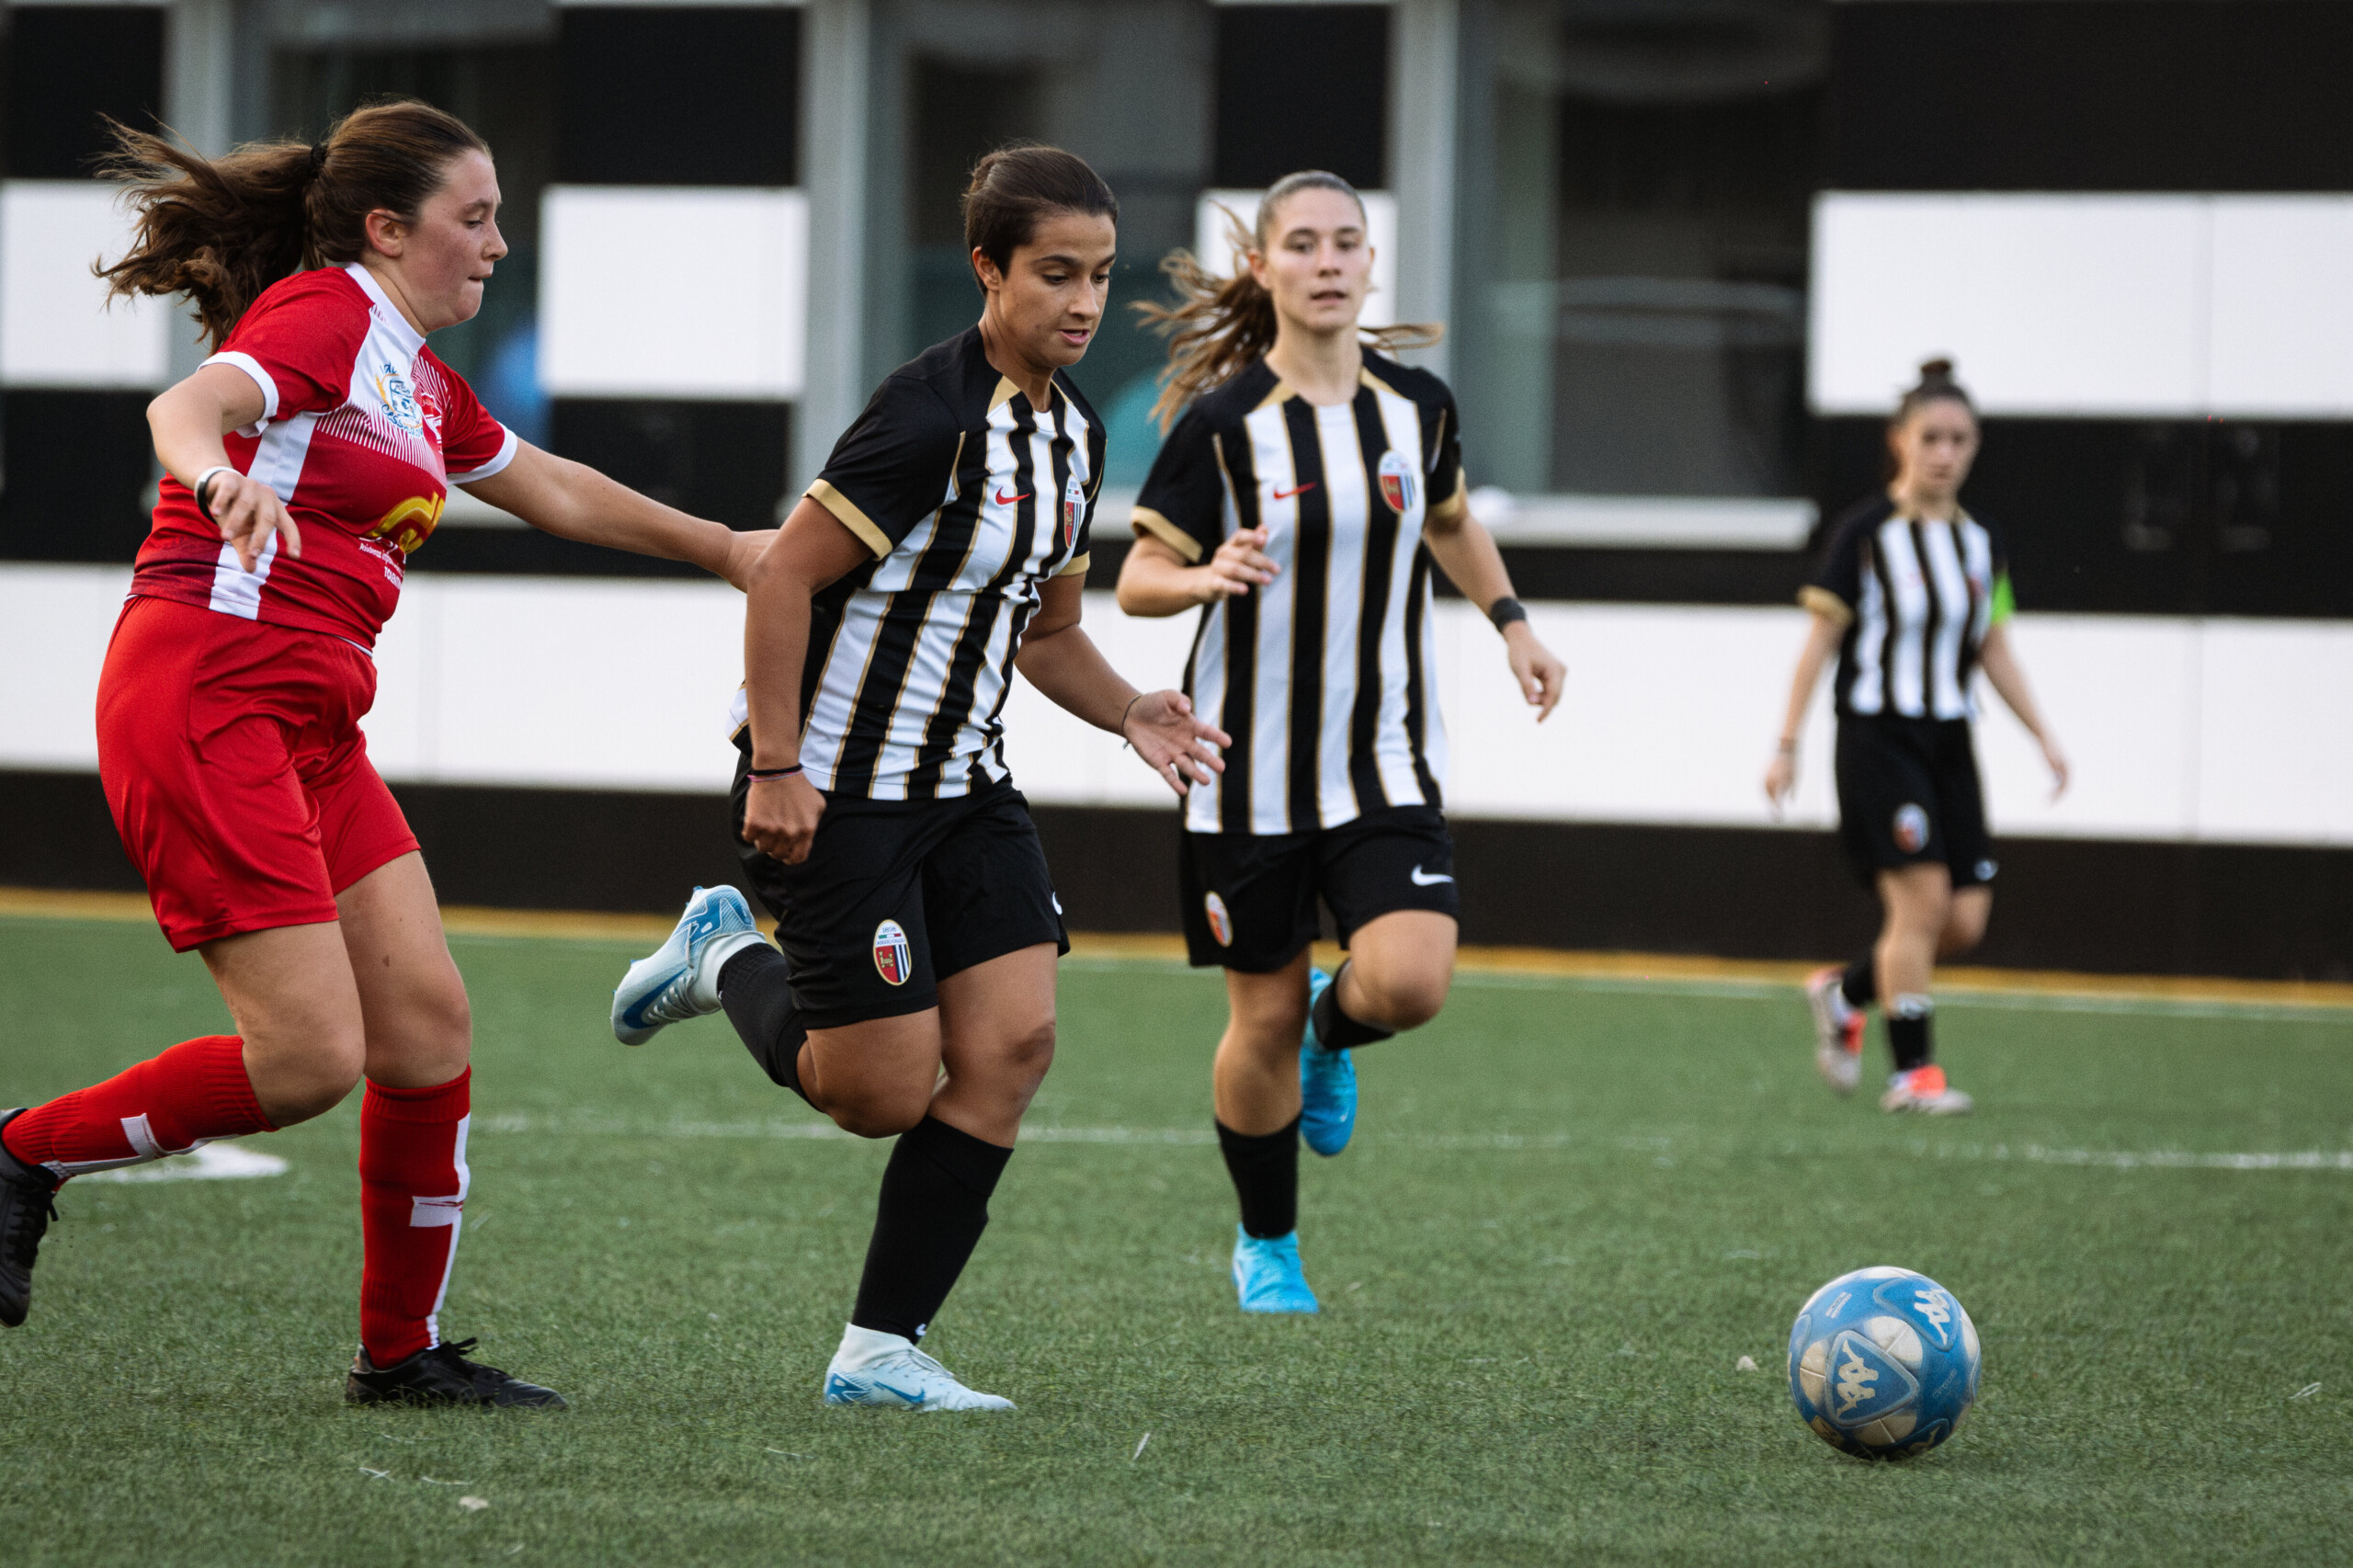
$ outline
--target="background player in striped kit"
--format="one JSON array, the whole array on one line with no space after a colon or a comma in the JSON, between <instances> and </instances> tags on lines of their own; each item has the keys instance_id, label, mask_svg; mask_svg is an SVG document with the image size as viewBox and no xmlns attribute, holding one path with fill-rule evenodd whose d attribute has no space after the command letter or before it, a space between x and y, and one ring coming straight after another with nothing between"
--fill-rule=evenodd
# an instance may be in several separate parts
<instances>
[{"instance_id":1,"label":"background player in striped kit","mask_svg":"<svg viewBox=\"0 0 2353 1568\"><path fill-rule=\"evenodd\" d=\"M1795 785L1795 742L1824 663L1837 650L1836 776L1844 846L1859 881L1878 892L1885 913L1879 942L1845 969L1824 969L1808 981L1821 1071L1841 1094L1857 1085L1865 1007L1882 996L1894 1071L1881 1108L1937 1114L1966 1113L1973 1104L1933 1061L1931 977L1934 961L1967 953L1983 937L1991 910L1994 861L1973 749L1974 676L1979 667L2040 745L2058 790L2065 790L2069 767L2034 701L2006 631L2014 602L2001 534L1958 504L1981 437L1972 405L1945 359L1925 362L1918 384L1904 395L1888 429L1893 477L1884 494L1863 502L1839 522L1801 600L1813 613L1765 790L1777 807Z\"/></svg>"},{"instance_id":2,"label":"background player in striped kit","mask_svg":"<svg viewBox=\"0 0 2353 1568\"><path fill-rule=\"evenodd\" d=\"M856 1304L824 1382L825 1402L926 1410L1009 1408L1009 1401L969 1389L916 1347L976 1246L1022 1117L1053 1055L1055 960L1068 941L1036 833L1003 758L1001 711L1015 668L1059 706L1125 739L1177 792L1214 778L1222 732L1196 722L1182 692L1136 693L1079 630L1091 510L1102 471L1104 430L1063 369L1081 358L1101 320L1115 254L1117 205L1110 189L1076 156L1034 145L993 153L975 168L964 202L969 255L987 301L979 324L894 371L842 439L756 572L746 623L747 687L735 798L747 878L778 919L781 955L759 937L741 893L699 889L668 945L631 969L614 997L615 1033L634 1045L668 1022L724 1007L751 1053L776 1081L861 1137L896 1136Z\"/></svg>"},{"instance_id":3,"label":"background player in striped kit","mask_svg":"<svg viewBox=\"0 0 2353 1568\"><path fill-rule=\"evenodd\" d=\"M323 1115L365 1076L358 1140L364 1248L359 1351L346 1387L349 1401L560 1406L557 1394L466 1358L438 1329L468 1190L471 1013L415 839L370 762L358 725L376 692L369 646L396 605L409 557L428 543L452 482L559 536L696 562L740 583L771 532L743 535L677 512L517 440L426 347L426 334L473 317L505 245L496 221L501 194L487 147L464 123L420 102L356 110L317 144L257 143L214 161L117 128L138 237L108 276L116 294L188 295L222 351L150 404L161 494L100 678L100 773L115 819L174 949L200 950L238 1030L188 1040L107 1081L0 1119L0 1323L21 1324L52 1188L70 1175L139 1163Z\"/></svg>"},{"instance_id":4,"label":"background player in striped kit","mask_svg":"<svg viewBox=\"0 0 2353 1568\"><path fill-rule=\"evenodd\" d=\"M1564 669L1532 634L1490 535L1469 515L1453 399L1442 381L1363 348L1432 339L1431 329L1360 330L1372 259L1360 199L1336 175L1305 171L1271 187L1250 235L1236 232L1236 277L1220 280L1180 252L1165 267L1188 300L1176 308L1140 307L1172 337L1172 363L1159 412L1183 409L1140 495L1118 597L1129 614L1161 617L1202 608L1186 685L1201 711L1233 734L1223 777L1193 792L1185 809L1183 914L1192 963L1226 970L1231 1016L1212 1071L1220 1142L1241 1204L1233 1274L1244 1311L1316 1312L1296 1250L1297 1142L1335 1155L1351 1136L1357 1098L1350 1050L1427 1022L1450 987L1459 906L1440 792L1446 759L1427 607L1433 562L1498 626L1512 675L1541 720L1559 699ZM1309 966L1319 894L1332 909L1350 957L1329 980Z\"/></svg>"}]
</instances>

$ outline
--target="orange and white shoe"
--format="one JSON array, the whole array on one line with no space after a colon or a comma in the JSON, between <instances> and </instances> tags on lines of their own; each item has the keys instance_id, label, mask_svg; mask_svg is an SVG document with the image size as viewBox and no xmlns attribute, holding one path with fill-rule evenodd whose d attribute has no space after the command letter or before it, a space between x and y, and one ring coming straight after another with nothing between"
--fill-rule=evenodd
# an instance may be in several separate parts
<instances>
[{"instance_id":1,"label":"orange and white shoe","mask_svg":"<svg viewBox=\"0 0 2353 1568\"><path fill-rule=\"evenodd\" d=\"M1839 1095L1851 1094L1859 1082L1859 1064L1866 1026L1865 1013L1846 1002L1841 990L1844 971L1834 965L1816 971L1806 981L1805 991L1815 1026L1817 1067L1825 1080Z\"/></svg>"},{"instance_id":2,"label":"orange and white shoe","mask_svg":"<svg viewBox=\"0 0 2353 1568\"><path fill-rule=\"evenodd\" d=\"M1949 1086L1941 1065L1931 1063L1891 1075L1890 1086L1880 1101L1882 1110L1890 1112L1915 1112L1931 1115L1966 1115L1973 1109L1973 1101L1969 1095Z\"/></svg>"}]
</instances>

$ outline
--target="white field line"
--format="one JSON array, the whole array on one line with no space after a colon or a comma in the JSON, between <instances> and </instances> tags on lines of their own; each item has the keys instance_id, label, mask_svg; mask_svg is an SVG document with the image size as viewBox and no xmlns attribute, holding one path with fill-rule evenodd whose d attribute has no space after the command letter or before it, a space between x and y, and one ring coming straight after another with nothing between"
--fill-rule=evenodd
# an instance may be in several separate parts
<instances>
[{"instance_id":1,"label":"white field line","mask_svg":"<svg viewBox=\"0 0 2353 1568\"><path fill-rule=\"evenodd\" d=\"M1920 1159L2029 1164L2118 1169L2312 1170L2353 1173L2353 1150L2238 1153L2173 1151L2101 1151L2006 1144L1929 1145L1916 1142L1904 1151ZM563 1133L568 1136L849 1141L851 1136L828 1123L801 1121L675 1122L662 1123L562 1119L508 1114L483 1119L477 1130L492 1133ZM1606 1146L1569 1133L1366 1133L1358 1141L1385 1146L1452 1153L1546 1151ZM1038 1125L1021 1129L1022 1142L1131 1146L1207 1146L1216 1142L1213 1130L1199 1128L1147 1128ZM1635 1136L1607 1145L1621 1152L1658 1156L1674 1147L1665 1138ZM1786 1146L1776 1152L1785 1156L1812 1153Z\"/></svg>"}]
</instances>

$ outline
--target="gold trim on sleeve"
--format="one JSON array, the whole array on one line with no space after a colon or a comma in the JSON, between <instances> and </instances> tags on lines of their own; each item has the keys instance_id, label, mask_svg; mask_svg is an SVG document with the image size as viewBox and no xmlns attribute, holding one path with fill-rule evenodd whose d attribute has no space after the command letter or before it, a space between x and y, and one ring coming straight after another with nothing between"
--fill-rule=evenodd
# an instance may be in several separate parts
<instances>
[{"instance_id":1,"label":"gold trim on sleeve","mask_svg":"<svg viewBox=\"0 0 2353 1568\"><path fill-rule=\"evenodd\" d=\"M1136 506L1131 509L1131 527L1139 536L1148 534L1175 550L1189 563L1199 564L1204 551L1200 542L1188 534L1164 515L1150 507Z\"/></svg>"},{"instance_id":2,"label":"gold trim on sleeve","mask_svg":"<svg viewBox=\"0 0 2353 1568\"><path fill-rule=\"evenodd\" d=\"M887 535L853 502L827 482L821 478L813 482L804 494L823 506L870 550L878 559L890 556L893 547Z\"/></svg>"},{"instance_id":3,"label":"gold trim on sleeve","mask_svg":"<svg viewBox=\"0 0 2353 1568\"><path fill-rule=\"evenodd\" d=\"M1458 464L1455 488L1449 495L1427 514L1427 518L1451 527L1469 516L1467 473L1462 466Z\"/></svg>"},{"instance_id":4,"label":"gold trim on sleeve","mask_svg":"<svg viewBox=\"0 0 2353 1568\"><path fill-rule=\"evenodd\" d=\"M1855 619L1854 612L1845 601L1833 592L1814 585L1808 585L1801 588L1796 599L1803 608L1843 629Z\"/></svg>"},{"instance_id":5,"label":"gold trim on sleeve","mask_svg":"<svg viewBox=\"0 0 2353 1568\"><path fill-rule=\"evenodd\" d=\"M1091 563L1091 552L1078 555L1053 574L1056 578L1076 575L1083 576L1089 571Z\"/></svg>"}]
</instances>

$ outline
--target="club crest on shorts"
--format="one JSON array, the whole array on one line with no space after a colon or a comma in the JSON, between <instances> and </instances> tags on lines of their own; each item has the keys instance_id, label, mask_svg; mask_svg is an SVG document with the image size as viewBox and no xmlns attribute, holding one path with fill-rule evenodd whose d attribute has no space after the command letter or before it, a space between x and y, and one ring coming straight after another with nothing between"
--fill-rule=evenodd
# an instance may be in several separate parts
<instances>
[{"instance_id":1,"label":"club crest on shorts","mask_svg":"<svg viewBox=\"0 0 2353 1568\"><path fill-rule=\"evenodd\" d=\"M1211 892L1205 895L1204 909L1212 935L1221 947L1231 947L1233 937L1233 923L1225 903L1217 892Z\"/></svg>"},{"instance_id":2,"label":"club crest on shorts","mask_svg":"<svg viewBox=\"0 0 2353 1568\"><path fill-rule=\"evenodd\" d=\"M1893 836L1898 847L1906 854L1916 854L1925 847L1930 836L1930 823L1925 809L1915 803L1905 803L1896 810L1893 823Z\"/></svg>"},{"instance_id":3,"label":"club crest on shorts","mask_svg":"<svg viewBox=\"0 0 2353 1568\"><path fill-rule=\"evenodd\" d=\"M1413 467L1404 454L1392 449L1384 453L1378 465L1378 478L1381 494L1392 510L1403 516L1415 503L1415 476Z\"/></svg>"},{"instance_id":4,"label":"club crest on shorts","mask_svg":"<svg viewBox=\"0 0 2353 1568\"><path fill-rule=\"evenodd\" d=\"M896 986L904 984L911 974L912 965L910 946L903 927L893 919L885 919L875 928L872 949L874 963L879 974L889 984Z\"/></svg>"}]
</instances>

